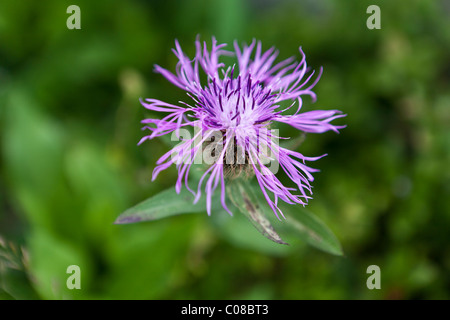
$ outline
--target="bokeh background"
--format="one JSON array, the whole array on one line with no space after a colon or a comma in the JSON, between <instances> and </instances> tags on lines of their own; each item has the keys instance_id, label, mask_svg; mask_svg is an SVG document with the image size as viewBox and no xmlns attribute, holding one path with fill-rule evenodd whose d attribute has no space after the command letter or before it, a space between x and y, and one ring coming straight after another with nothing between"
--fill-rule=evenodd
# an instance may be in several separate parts
<instances>
[{"instance_id":1,"label":"bokeh background","mask_svg":"<svg viewBox=\"0 0 450 320\"><path fill-rule=\"evenodd\" d=\"M312 1L238 0L204 1L60 1L3 0L0 4L0 272L0 299L450 299L450 18L449 1ZM152 70L155 63L174 71L176 60L171 51L176 38L191 57L197 33L206 41L215 35L219 42L262 40L264 50L276 45L282 58L298 55L298 47L302 45L309 65L316 69L323 65L324 73L315 90L318 102L305 101L304 109L340 109L349 115L338 123L349 125L339 134L309 135L298 150L308 156L329 154L313 165L322 171L317 174L309 210L322 219L341 241L345 255L337 258L298 241L289 247L272 244L247 223L229 229L205 213L178 216L154 222L125 225L112 224L119 214L129 207L174 184L177 170L170 168L151 183L151 173L156 161L169 147L162 139L136 145L142 135L139 121L150 114L139 104L138 97L155 98L175 103L187 96ZM81 6L81 30L66 29L67 9L72 3ZM66 289L67 267L75 264L81 266L81 290ZM366 8L373 3L381 7L381 30L368 30ZM381 290L367 290L367 266L378 265L381 269Z\"/></svg>"}]
</instances>

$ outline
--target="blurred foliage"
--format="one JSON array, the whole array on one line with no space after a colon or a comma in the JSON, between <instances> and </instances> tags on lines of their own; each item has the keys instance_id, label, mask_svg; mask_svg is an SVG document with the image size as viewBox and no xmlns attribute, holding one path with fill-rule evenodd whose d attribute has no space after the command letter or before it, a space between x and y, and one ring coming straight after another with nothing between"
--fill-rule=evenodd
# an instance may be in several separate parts
<instances>
[{"instance_id":1,"label":"blurred foliage","mask_svg":"<svg viewBox=\"0 0 450 320\"><path fill-rule=\"evenodd\" d=\"M0 172L0 299L411 299L450 299L450 85L450 7L448 1L375 1L381 8L381 30L366 29L366 9L374 1L277 1L273 0L181 1L23 1L3 0L0 4ZM221 214L213 218L203 214L178 216L159 221L130 225L112 224L123 210L174 184L177 172L172 168L162 173L155 182L150 182L155 161L168 149L162 139L135 146L142 134L139 121L149 114L139 105L138 97L153 97L175 103L187 96L153 71L154 63L173 69L177 61L171 53L175 37L192 57L197 33L206 41L214 34L220 42L262 40L264 47L277 46L281 59L297 54L301 45L312 68L324 67L324 73L316 88L318 102L305 101L305 108L341 109L348 115L341 134L308 135L298 150L308 156L329 155L313 164L321 170L314 182L314 197L308 209L326 222L342 242L345 257L331 256L297 241L289 247L276 245L261 236L247 221ZM373 263L381 267L381 290L366 289L366 268ZM81 6L81 30L66 29L67 7L72 3ZM81 290L66 289L67 266L75 264L81 266ZM297 134L293 129L283 127L285 137Z\"/></svg>"}]
</instances>

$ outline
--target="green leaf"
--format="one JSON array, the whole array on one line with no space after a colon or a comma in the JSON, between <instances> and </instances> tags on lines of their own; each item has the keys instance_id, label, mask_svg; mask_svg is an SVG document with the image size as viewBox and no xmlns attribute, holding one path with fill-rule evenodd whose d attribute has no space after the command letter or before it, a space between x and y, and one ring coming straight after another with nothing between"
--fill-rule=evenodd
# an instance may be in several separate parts
<instances>
[{"instance_id":1,"label":"green leaf","mask_svg":"<svg viewBox=\"0 0 450 320\"><path fill-rule=\"evenodd\" d=\"M123 224L155 220L171 216L180 214L204 212L206 209L206 202L203 196L198 202L194 204L194 197L187 189L182 188L179 194L176 193L175 188L172 187L167 189L127 210L119 216L115 222L115 224ZM221 208L220 196L220 192L215 192L211 200L211 210L213 211Z\"/></svg>"},{"instance_id":2,"label":"green leaf","mask_svg":"<svg viewBox=\"0 0 450 320\"><path fill-rule=\"evenodd\" d=\"M279 244L286 244L277 233L265 215L273 213L266 203L261 202L254 192L248 181L235 180L227 184L228 195L233 204L249 219L259 232L267 238Z\"/></svg>"},{"instance_id":3,"label":"green leaf","mask_svg":"<svg viewBox=\"0 0 450 320\"><path fill-rule=\"evenodd\" d=\"M287 219L283 223L283 229L294 233L303 240L315 247L323 251L340 256L344 254L340 243L336 237L332 232L317 216L302 208L298 210L298 206L291 206L287 210L288 206L283 206L283 213ZM293 211L297 211L294 214Z\"/></svg>"},{"instance_id":4,"label":"green leaf","mask_svg":"<svg viewBox=\"0 0 450 320\"><path fill-rule=\"evenodd\" d=\"M235 208L233 204L229 203L228 205L229 209L237 213L233 216L231 216L225 212L217 214L212 214L211 219L212 224L215 233L220 234L223 238L231 244L236 247L247 249L258 252L268 256L274 256L283 257L288 255L298 248L294 246L280 245L276 242L270 241L265 237L261 236L261 234L253 224L249 222L247 217L242 214ZM295 243L301 242L301 240L291 236L292 241ZM287 241L292 245L291 241Z\"/></svg>"},{"instance_id":5,"label":"green leaf","mask_svg":"<svg viewBox=\"0 0 450 320\"><path fill-rule=\"evenodd\" d=\"M343 251L340 242L330 229L315 215L298 205L293 205L283 204L281 208L286 219L281 221L275 221L277 227L281 232L293 235L300 239L317 248L328 253L339 256L343 255ZM273 241L286 244L276 232L266 217L272 218L269 220L274 220L274 214L265 200L258 185L249 181L233 181L229 186L229 196L233 204L252 221L253 225L265 236Z\"/></svg>"},{"instance_id":6,"label":"green leaf","mask_svg":"<svg viewBox=\"0 0 450 320\"><path fill-rule=\"evenodd\" d=\"M28 252L23 247L19 246L12 242L6 241L0 236L0 300L19 300L38 299L38 294L34 291L29 269Z\"/></svg>"}]
</instances>

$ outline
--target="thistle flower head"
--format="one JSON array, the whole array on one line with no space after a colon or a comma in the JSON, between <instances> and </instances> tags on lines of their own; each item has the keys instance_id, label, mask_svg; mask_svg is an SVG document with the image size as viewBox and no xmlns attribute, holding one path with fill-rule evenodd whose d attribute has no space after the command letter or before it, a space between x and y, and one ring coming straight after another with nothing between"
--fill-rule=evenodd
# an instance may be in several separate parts
<instances>
[{"instance_id":1,"label":"thistle flower head","mask_svg":"<svg viewBox=\"0 0 450 320\"><path fill-rule=\"evenodd\" d=\"M273 122L287 123L302 132L321 133L331 130L336 132L345 126L337 126L330 123L334 119L345 116L339 110L320 110L301 112L303 96L310 96L315 102L316 96L312 89L320 78L320 74L314 77L315 71L311 72L307 66L304 53L300 47L301 61L297 62L294 57L275 63L278 53L273 47L263 53L261 42L254 42L241 48L235 41L233 51L225 51L226 44L219 44L213 37L211 48L197 39L195 43L196 53L192 60L182 50L177 40L173 52L178 59L175 74L157 65L154 69L173 84L186 91L191 101L176 105L154 99L140 100L145 108L165 115L160 119L146 119L142 121L151 133L143 137L139 144L146 140L171 133L183 138L182 142L160 158L153 172L153 179L163 170L175 163L178 170L176 188L178 192L183 184L196 196L195 202L201 197L203 184L205 188L207 212L211 215L211 196L220 185L222 207L231 213L226 205L226 180L246 173L255 177L267 202L277 216L282 213L278 206L278 200L291 204L306 204L311 194L312 173L318 171L306 165L304 161L315 161L321 157L305 157L301 153L281 147L276 141L284 138L278 135L278 131L270 128ZM202 175L195 190L191 189L187 183L191 167L200 156L209 166ZM291 187L283 185L276 175L278 168L282 169L293 182ZM238 64L226 66L218 60L223 55L236 56ZM181 130L191 127L195 129L193 135L182 134ZM289 107L282 109L280 102L288 101ZM200 79L201 70L205 73L206 77L203 83ZM289 111L296 103L295 112Z\"/></svg>"}]
</instances>

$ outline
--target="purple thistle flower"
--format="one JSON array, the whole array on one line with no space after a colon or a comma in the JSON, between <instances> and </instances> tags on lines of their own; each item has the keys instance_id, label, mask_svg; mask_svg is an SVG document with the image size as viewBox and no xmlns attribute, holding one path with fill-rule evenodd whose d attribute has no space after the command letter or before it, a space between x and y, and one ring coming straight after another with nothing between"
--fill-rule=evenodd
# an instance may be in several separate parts
<instances>
[{"instance_id":1,"label":"purple thistle flower","mask_svg":"<svg viewBox=\"0 0 450 320\"><path fill-rule=\"evenodd\" d=\"M242 49L234 42L234 52L224 50L225 44L218 44L215 38L212 38L212 46L209 51L206 44L196 40L196 54L193 60L187 57L176 40L173 51L179 61L176 68L176 75L156 64L155 70L172 83L184 90L193 101L192 106L182 101L182 107L154 99L140 100L146 109L167 114L163 119L146 119L142 121L151 134L143 137L139 144L148 139L172 133L178 134L183 127L190 127L198 129L197 133L182 142L160 158L153 172L152 182L160 172L175 163L178 170L176 189L178 193L183 183L195 196L195 201L199 201L204 181L205 186L207 213L211 215L211 198L220 183L221 201L223 207L231 214L225 203L226 195L225 185L227 173L231 168L236 169L236 165L224 163L227 153L230 149L235 152L240 149L245 161L239 165L254 174L265 198L277 217L282 213L278 206L279 199L287 203L305 205L310 197L306 191L311 194L312 173L319 171L306 165L304 161L314 161L322 157L305 157L300 153L282 147L273 143L273 138L281 138L268 129L272 122L286 123L303 132L322 133L331 130L336 132L346 126L336 126L329 123L334 119L346 116L338 110L318 110L301 113L302 96L311 96L314 102L317 96L311 91L320 78L320 74L313 80L314 71L309 72L303 51L299 48L302 58L300 62L295 62L293 57L274 64L279 52L272 48L262 53L261 43L254 40L249 46L245 45ZM210 141L215 131L221 134L218 151L216 159L200 178L196 191L191 189L188 184L188 176L195 157L203 151L203 146ZM263 163L266 158L277 161L285 173L295 184L296 188L284 186L272 171ZM228 67L218 61L221 55L233 55L237 56L238 72L235 65ZM298 101L297 111L287 116L285 112L295 105ZM207 76L205 83L200 83L200 67ZM283 100L291 103L290 107L283 110L280 105Z\"/></svg>"}]
</instances>

